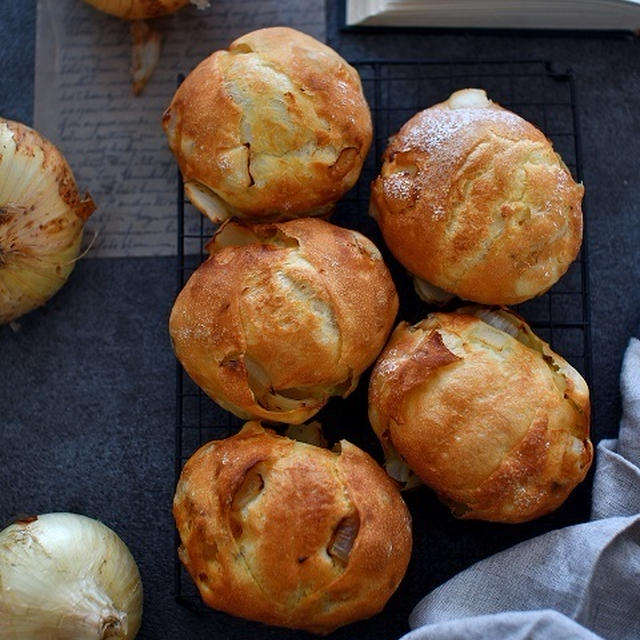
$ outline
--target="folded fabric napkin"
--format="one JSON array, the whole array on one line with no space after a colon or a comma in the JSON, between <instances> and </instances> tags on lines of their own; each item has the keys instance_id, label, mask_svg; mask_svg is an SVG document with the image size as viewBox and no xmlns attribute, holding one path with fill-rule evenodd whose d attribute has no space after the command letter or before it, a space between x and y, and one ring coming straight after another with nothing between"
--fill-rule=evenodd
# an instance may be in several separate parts
<instances>
[{"instance_id":1,"label":"folded fabric napkin","mask_svg":"<svg viewBox=\"0 0 640 640\"><path fill-rule=\"evenodd\" d=\"M621 374L623 412L618 439L602 440L597 447L591 516L589 522L550 532L522 543L473 565L427 595L415 608L408 619L412 630L400 640L466 640L499 638L503 640L581 639L640 640L640 340L631 338L625 354Z\"/></svg>"}]
</instances>

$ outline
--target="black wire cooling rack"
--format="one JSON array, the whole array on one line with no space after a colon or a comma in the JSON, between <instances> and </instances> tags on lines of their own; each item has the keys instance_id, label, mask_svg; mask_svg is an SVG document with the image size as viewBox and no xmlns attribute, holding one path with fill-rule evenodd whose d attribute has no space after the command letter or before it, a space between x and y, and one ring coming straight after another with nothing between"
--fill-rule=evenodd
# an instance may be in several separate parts
<instances>
[{"instance_id":1,"label":"black wire cooling rack","mask_svg":"<svg viewBox=\"0 0 640 640\"><path fill-rule=\"evenodd\" d=\"M345 227L357 229L372 239L381 250L394 278L400 298L399 319L415 322L431 310L415 296L410 278L386 249L375 222L368 215L369 185L378 173L381 158L389 137L416 112L446 99L453 91L467 87L484 88L491 99L517 113L537 126L548 136L576 179L582 180L581 156L577 101L571 70L558 69L548 61L515 61L370 60L353 63L359 72L373 118L375 137L358 183L338 204L331 221ZM415 585L410 581L428 572L435 584L486 555L544 530L573 523L585 517L588 494L583 489L564 506L539 524L515 527L454 522L446 511L433 504L433 511L441 520L434 535L432 515L429 529L422 525L421 514L413 510L415 546L421 544L422 551L414 553L408 574L399 590L410 597ZM587 250L585 229L583 246L578 258L563 277L549 292L516 308L540 336L591 381L591 348ZM217 406L189 379L178 363L176 367L176 480L185 461L203 442L228 436L237 431L243 422ZM366 375L357 389L347 400L332 400L318 416L331 442L345 436L380 460L380 451L366 419ZM186 201L179 181L178 190L178 291L206 256L205 245L215 230L212 224ZM197 591L185 571L176 563L175 594L179 602L201 608ZM454 544L441 540L450 533L459 540ZM422 579L419 593L425 591Z\"/></svg>"}]
</instances>

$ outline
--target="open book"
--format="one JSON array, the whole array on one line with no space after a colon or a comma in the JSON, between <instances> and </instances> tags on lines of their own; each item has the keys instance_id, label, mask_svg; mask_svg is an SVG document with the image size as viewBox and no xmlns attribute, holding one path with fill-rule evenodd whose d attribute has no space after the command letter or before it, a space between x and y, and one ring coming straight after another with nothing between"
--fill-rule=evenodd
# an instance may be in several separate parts
<instances>
[{"instance_id":1,"label":"open book","mask_svg":"<svg viewBox=\"0 0 640 640\"><path fill-rule=\"evenodd\" d=\"M345 22L347 26L447 27L509 29L628 30L638 32L640 28L640 0L345 0L346 10Z\"/></svg>"}]
</instances>

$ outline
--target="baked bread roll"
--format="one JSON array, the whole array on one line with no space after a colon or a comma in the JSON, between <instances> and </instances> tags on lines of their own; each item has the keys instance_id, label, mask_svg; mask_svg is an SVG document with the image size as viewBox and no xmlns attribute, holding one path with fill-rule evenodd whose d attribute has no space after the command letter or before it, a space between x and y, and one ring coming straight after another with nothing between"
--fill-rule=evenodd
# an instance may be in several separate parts
<instances>
[{"instance_id":1,"label":"baked bread roll","mask_svg":"<svg viewBox=\"0 0 640 640\"><path fill-rule=\"evenodd\" d=\"M369 419L385 450L390 472L399 477L398 460L403 460L427 485L431 487L458 517L503 522L523 522L543 515L559 507L577 484L583 480L592 462L593 450L589 437L590 405L588 387L577 371L533 334L529 326L510 311L472 308L456 313L434 313L412 327L402 322L395 330L372 372L369 393Z\"/></svg>"},{"instance_id":2,"label":"baked bread roll","mask_svg":"<svg viewBox=\"0 0 640 640\"><path fill-rule=\"evenodd\" d=\"M417 293L430 302L440 302L455 297L487 304L515 304L545 292L563 275L578 253L582 238L582 185L575 183L569 171L546 137L530 123L487 99L485 92L478 89L467 89L453 93L448 100L422 111L410 119L391 140L384 154L381 172L372 185L370 212L377 220L387 245L396 258L415 276Z\"/></svg>"},{"instance_id":3,"label":"baked bread roll","mask_svg":"<svg viewBox=\"0 0 640 640\"><path fill-rule=\"evenodd\" d=\"M371 118L358 73L332 49L307 35L289 28L275 27L254 31L235 40L227 50L217 51L200 63L181 84L163 118L163 125L183 176L186 193L193 204L215 222L221 222L231 216L264 221L328 214L338 199L355 184L371 142L372 134Z\"/></svg>"},{"instance_id":4,"label":"baked bread roll","mask_svg":"<svg viewBox=\"0 0 640 640\"><path fill-rule=\"evenodd\" d=\"M189 0L84 0L97 9L120 18L131 20L136 20L153 18L165 15L176 11L189 3ZM199 0L193 4L204 4Z\"/></svg>"},{"instance_id":5,"label":"baked bread roll","mask_svg":"<svg viewBox=\"0 0 640 640\"><path fill-rule=\"evenodd\" d=\"M312 217L282 223L254 224L227 221L207 246L211 256L193 273L174 303L169 324L175 354L191 378L219 405L245 419L252 417L276 422L301 423L313 415L334 395L345 397L356 387L360 375L375 360L391 331L399 304L393 281L375 245L363 235Z\"/></svg>"},{"instance_id":6,"label":"baked bread roll","mask_svg":"<svg viewBox=\"0 0 640 640\"><path fill-rule=\"evenodd\" d=\"M206 605L252 620L325 634L337 627L379 613L403 578L411 553L411 518L396 486L368 454L346 441L341 441L338 453L295 441L263 429L258 422L248 422L237 436L204 444L185 464L175 493L173 512L181 539L180 558L194 580Z\"/></svg>"}]
</instances>

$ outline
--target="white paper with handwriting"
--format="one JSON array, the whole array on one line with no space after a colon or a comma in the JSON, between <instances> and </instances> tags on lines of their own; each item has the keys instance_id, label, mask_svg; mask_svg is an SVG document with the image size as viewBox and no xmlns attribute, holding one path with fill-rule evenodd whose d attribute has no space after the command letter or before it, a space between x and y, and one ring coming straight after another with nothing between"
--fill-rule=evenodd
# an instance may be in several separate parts
<instances>
[{"instance_id":1,"label":"white paper with handwriting","mask_svg":"<svg viewBox=\"0 0 640 640\"><path fill-rule=\"evenodd\" d=\"M178 74L187 73L201 60L217 49L226 48L233 39L248 31L265 26L288 25L325 40L325 3L302 0L214 0L208 9L201 11L192 6L151 23L164 36L160 62L142 95L133 97L130 76L131 53L128 23L99 12L79 0L38 0L36 53L34 127L54 142L64 154L72 168L80 189L90 191L98 207L86 228L98 232L88 255L94 257L120 257L172 255L176 253L176 206L177 168L160 125L160 119L176 88Z\"/></svg>"}]
</instances>

